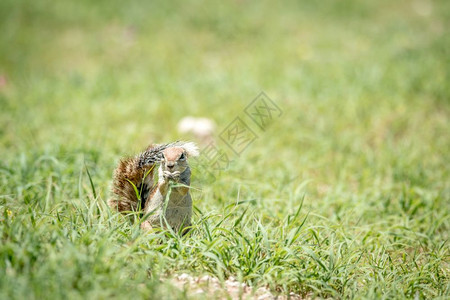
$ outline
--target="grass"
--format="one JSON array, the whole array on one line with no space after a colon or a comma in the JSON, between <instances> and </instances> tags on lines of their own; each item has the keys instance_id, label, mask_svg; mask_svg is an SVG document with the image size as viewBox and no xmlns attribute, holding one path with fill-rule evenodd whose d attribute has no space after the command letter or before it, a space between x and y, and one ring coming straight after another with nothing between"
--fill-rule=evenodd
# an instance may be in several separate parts
<instances>
[{"instance_id":1,"label":"grass","mask_svg":"<svg viewBox=\"0 0 450 300\"><path fill-rule=\"evenodd\" d=\"M450 34L450 7L448 1L348 1L257 3L234 1L217 4L194 1L176 3L138 1L126 4L121 1L4 1L0 2L0 185L0 298L192 298L187 292L174 289L164 278L185 272L197 276L209 274L223 281L231 276L254 287L269 286L274 294L298 293L302 296L328 298L448 298L450 294L449 274L450 142ZM175 124L186 115L205 116L216 121L219 133L238 115L251 126L259 138L237 157L222 143L218 144L234 159L232 165L213 180L193 162L192 192L195 206L194 231L182 238L168 231L149 235L105 206L113 170L120 156L136 154L149 143L192 138L178 135ZM243 110L263 90L284 112L265 132L252 124Z\"/></svg>"}]
</instances>

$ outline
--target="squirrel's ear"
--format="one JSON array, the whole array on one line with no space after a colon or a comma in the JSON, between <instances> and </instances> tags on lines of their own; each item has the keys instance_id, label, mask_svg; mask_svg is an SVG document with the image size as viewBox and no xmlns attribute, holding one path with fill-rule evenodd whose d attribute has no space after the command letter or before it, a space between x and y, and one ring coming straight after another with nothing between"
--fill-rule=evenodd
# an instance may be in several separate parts
<instances>
[{"instance_id":1,"label":"squirrel's ear","mask_svg":"<svg viewBox=\"0 0 450 300\"><path fill-rule=\"evenodd\" d=\"M185 143L181 146L185 151L188 157L194 157L199 155L199 150L196 144L192 142L189 142Z\"/></svg>"}]
</instances>

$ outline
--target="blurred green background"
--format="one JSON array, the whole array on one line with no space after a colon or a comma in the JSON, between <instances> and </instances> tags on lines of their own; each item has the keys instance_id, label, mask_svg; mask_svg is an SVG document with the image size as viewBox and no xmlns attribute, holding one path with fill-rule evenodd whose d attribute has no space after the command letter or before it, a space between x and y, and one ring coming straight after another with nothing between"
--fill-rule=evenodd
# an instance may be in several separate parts
<instances>
[{"instance_id":1,"label":"blurred green background","mask_svg":"<svg viewBox=\"0 0 450 300\"><path fill-rule=\"evenodd\" d=\"M194 191L196 205L204 211L217 210L239 199L253 200L252 209L265 220L276 222L297 208L299 194L306 194L305 206L312 216L311 225L323 219L342 224L351 235L362 231L389 238L388 230L401 224L439 244L447 240L450 193L450 2L425 0L403 1L224 1L97 1L1 0L0 8L0 141L2 197L0 201L5 211L24 212L30 204L41 202L50 188L54 201L81 201L78 184L86 162L101 199L105 200L114 167L120 157L135 154L151 142L161 143L192 137L178 134L176 124L185 116L208 117L216 122L219 134L263 90L284 112L267 131L257 131L258 138L215 183L201 185L194 170L193 184L202 191ZM429 296L443 295L448 282L448 264L441 261L438 267L442 281L429 284ZM405 243L414 248L419 246L412 237ZM346 295L341 289L324 296ZM398 286L388 285L387 290L394 293ZM397 248L399 256L405 249Z\"/></svg>"},{"instance_id":2,"label":"blurred green background","mask_svg":"<svg viewBox=\"0 0 450 300\"><path fill-rule=\"evenodd\" d=\"M367 140L386 140L380 131L386 128L387 139L403 130L415 130L414 126L423 127L420 118L446 121L448 107L449 55L448 21L449 15L448 1L328 1L317 3L312 1L254 2L243 1L215 2L189 1L169 4L164 1L135 1L125 4L121 1L5 1L1 5L0 67L3 78L2 91L2 145L17 150L31 145L41 147L47 144L87 147L106 145L123 151L130 147L142 147L148 140L163 141L175 137L174 124L184 115L197 115L210 117L223 126L262 90L281 103L286 113L281 129L295 123L298 129L289 133L291 144L306 141L306 132L318 139L318 143L326 142L329 136L352 134L364 135Z\"/></svg>"}]
</instances>

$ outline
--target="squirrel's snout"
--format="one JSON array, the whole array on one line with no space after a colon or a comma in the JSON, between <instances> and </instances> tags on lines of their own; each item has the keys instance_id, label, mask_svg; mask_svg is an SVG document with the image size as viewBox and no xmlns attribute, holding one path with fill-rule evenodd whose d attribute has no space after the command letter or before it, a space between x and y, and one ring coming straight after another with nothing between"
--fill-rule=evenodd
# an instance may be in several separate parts
<instances>
[{"instance_id":1,"label":"squirrel's snout","mask_svg":"<svg viewBox=\"0 0 450 300\"><path fill-rule=\"evenodd\" d=\"M174 162L168 162L166 165L167 168L172 169L174 168L175 164Z\"/></svg>"}]
</instances>

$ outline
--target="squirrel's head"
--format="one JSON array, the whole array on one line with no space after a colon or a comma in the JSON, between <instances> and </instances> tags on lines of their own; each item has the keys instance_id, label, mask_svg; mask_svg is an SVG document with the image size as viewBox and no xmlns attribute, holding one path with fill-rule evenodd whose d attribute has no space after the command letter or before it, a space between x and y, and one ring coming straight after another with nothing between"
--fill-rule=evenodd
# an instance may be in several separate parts
<instances>
[{"instance_id":1,"label":"squirrel's head","mask_svg":"<svg viewBox=\"0 0 450 300\"><path fill-rule=\"evenodd\" d=\"M199 154L198 148L195 144L191 142L187 142L179 146L169 147L162 151L163 155L161 163L161 166L163 170L171 172L179 171L181 173L185 171L188 166L187 158L192 157L198 156Z\"/></svg>"}]
</instances>

